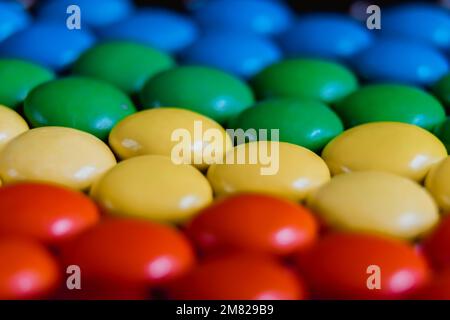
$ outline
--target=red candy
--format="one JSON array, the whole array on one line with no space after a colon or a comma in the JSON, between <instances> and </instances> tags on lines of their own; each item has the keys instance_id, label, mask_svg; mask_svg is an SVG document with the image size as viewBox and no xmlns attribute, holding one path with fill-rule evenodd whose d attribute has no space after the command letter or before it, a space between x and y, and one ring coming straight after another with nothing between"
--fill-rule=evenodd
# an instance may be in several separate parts
<instances>
[{"instance_id":1,"label":"red candy","mask_svg":"<svg viewBox=\"0 0 450 320\"><path fill-rule=\"evenodd\" d=\"M214 259L206 260L196 267L187 275L169 286L168 291L170 298L185 300L225 300L229 299L244 300L271 300L284 299L289 300L305 298L305 290L299 278L288 269L270 258L251 255L252 254L233 254Z\"/></svg>"},{"instance_id":2,"label":"red candy","mask_svg":"<svg viewBox=\"0 0 450 320\"><path fill-rule=\"evenodd\" d=\"M128 219L105 219L100 223L84 233L74 241L64 247L62 251L64 266L76 265L80 267L84 283L88 284L94 282L99 285L113 285L117 287L124 286L128 287L144 285L155 285L165 282L186 272L193 265L194 257L190 245L181 233L171 227L145 221Z\"/></svg>"},{"instance_id":3,"label":"red candy","mask_svg":"<svg viewBox=\"0 0 450 320\"><path fill-rule=\"evenodd\" d=\"M30 240L14 238L0 238L0 300L9 299L32 299L47 298L52 291L57 288L59 277L59 272L57 263L51 254L40 244Z\"/></svg>"},{"instance_id":4,"label":"red candy","mask_svg":"<svg viewBox=\"0 0 450 320\"><path fill-rule=\"evenodd\" d=\"M450 270L448 270L441 274L436 275L432 280L412 296L412 298L420 300L450 300Z\"/></svg>"},{"instance_id":5,"label":"red candy","mask_svg":"<svg viewBox=\"0 0 450 320\"><path fill-rule=\"evenodd\" d=\"M411 245L397 240L366 234L337 233L327 235L323 238L307 253L299 255L296 262L314 298L329 299L388 299L403 298L419 287L427 280L429 275L426 261ZM379 287L376 278L379 274ZM374 267L378 267L378 274Z\"/></svg>"},{"instance_id":6,"label":"red candy","mask_svg":"<svg viewBox=\"0 0 450 320\"><path fill-rule=\"evenodd\" d=\"M294 251L303 249L311 245L317 237L318 226L316 221L308 209L289 201L265 195L248 194L232 196L217 202L205 209L189 224L187 232L196 245L203 251L209 252L221 250L236 249L282 255L289 254Z\"/></svg>"},{"instance_id":7,"label":"red candy","mask_svg":"<svg viewBox=\"0 0 450 320\"><path fill-rule=\"evenodd\" d=\"M439 270L446 268L450 268L450 216L443 218L437 227L429 236L423 243L423 250L425 254L428 258L433 267Z\"/></svg>"},{"instance_id":8,"label":"red candy","mask_svg":"<svg viewBox=\"0 0 450 320\"><path fill-rule=\"evenodd\" d=\"M7 186L0 189L0 234L8 234L29 236L49 244L54 244L67 239L96 224L99 219L99 214L96 206L88 197L81 193L58 186L45 184L31 183L24 183L15 185Z\"/></svg>"}]
</instances>

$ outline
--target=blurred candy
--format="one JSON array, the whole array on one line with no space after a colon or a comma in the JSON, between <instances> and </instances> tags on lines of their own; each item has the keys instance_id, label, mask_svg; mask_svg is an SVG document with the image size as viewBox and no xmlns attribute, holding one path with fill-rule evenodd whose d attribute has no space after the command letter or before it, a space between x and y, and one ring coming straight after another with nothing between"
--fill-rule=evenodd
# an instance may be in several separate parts
<instances>
[{"instance_id":1,"label":"blurred candy","mask_svg":"<svg viewBox=\"0 0 450 320\"><path fill-rule=\"evenodd\" d=\"M16 32L24 28L29 24L31 19L28 14L24 9L22 5L16 2L0 2L0 42L1 42Z\"/></svg>"},{"instance_id":2,"label":"blurred candy","mask_svg":"<svg viewBox=\"0 0 450 320\"><path fill-rule=\"evenodd\" d=\"M340 120L335 113L324 104L312 100L292 99L275 99L258 103L253 107L247 109L231 122L235 128L250 129L279 129L280 141L287 142L299 145L314 151L319 151L332 139L343 132L343 126ZM256 136L248 138L252 140L257 140L259 131L255 131ZM263 141L266 137L260 137ZM266 138L271 139L270 135Z\"/></svg>"},{"instance_id":3,"label":"blurred candy","mask_svg":"<svg viewBox=\"0 0 450 320\"><path fill-rule=\"evenodd\" d=\"M423 245L423 250L428 259L433 267L438 270L448 270L450 266L450 216L446 215L442 220L435 230L424 240Z\"/></svg>"},{"instance_id":4,"label":"blurred candy","mask_svg":"<svg viewBox=\"0 0 450 320\"><path fill-rule=\"evenodd\" d=\"M286 60L268 67L252 79L252 84L257 96L262 99L264 98L281 97L311 98L323 101L329 103L336 102L357 89L358 83L356 78L351 71L341 65L323 60L301 59L295 60Z\"/></svg>"},{"instance_id":5,"label":"blurred candy","mask_svg":"<svg viewBox=\"0 0 450 320\"><path fill-rule=\"evenodd\" d=\"M324 161L314 153L306 148L283 142L253 142L245 144L241 144L228 153L232 163L214 164L209 168L207 176L217 196L246 192L253 192L276 195L297 201L303 200L311 193L330 179L330 173Z\"/></svg>"},{"instance_id":6,"label":"blurred candy","mask_svg":"<svg viewBox=\"0 0 450 320\"><path fill-rule=\"evenodd\" d=\"M434 85L433 90L437 97L444 103L446 107L450 109L450 73L447 74L447 75L442 78Z\"/></svg>"},{"instance_id":7,"label":"blurred candy","mask_svg":"<svg viewBox=\"0 0 450 320\"><path fill-rule=\"evenodd\" d=\"M236 254L203 262L184 277L169 286L168 292L170 298L182 300L228 300L232 299L239 300L296 300L305 298L305 290L302 285L297 276L288 269L271 259L247 254Z\"/></svg>"},{"instance_id":8,"label":"blurred candy","mask_svg":"<svg viewBox=\"0 0 450 320\"><path fill-rule=\"evenodd\" d=\"M427 42L443 48L450 48L450 13L443 8L434 4L416 3L408 4L409 3L386 9L383 13L382 22L382 32L389 35L393 35L405 38L409 38Z\"/></svg>"},{"instance_id":9,"label":"blurred candy","mask_svg":"<svg viewBox=\"0 0 450 320\"><path fill-rule=\"evenodd\" d=\"M143 9L132 15L98 30L100 37L104 39L133 41L151 46L157 49L171 53L180 51L192 43L197 38L197 28L190 19L174 12L161 9Z\"/></svg>"},{"instance_id":10,"label":"blurred candy","mask_svg":"<svg viewBox=\"0 0 450 320\"><path fill-rule=\"evenodd\" d=\"M25 115L33 127L50 126L61 126L70 127L90 133L101 139L107 139L110 130L121 120L136 111L132 101L123 93L111 85L105 82L83 77L69 77L48 82L41 85L32 90L25 100L24 107Z\"/></svg>"},{"instance_id":11,"label":"blurred candy","mask_svg":"<svg viewBox=\"0 0 450 320\"><path fill-rule=\"evenodd\" d=\"M431 169L426 179L426 187L430 192L441 209L445 212L450 211L450 157L447 157L442 161Z\"/></svg>"},{"instance_id":12,"label":"blurred candy","mask_svg":"<svg viewBox=\"0 0 450 320\"><path fill-rule=\"evenodd\" d=\"M446 148L433 134L417 126L396 122L376 122L358 126L346 131L331 141L323 150L322 157L329 167L333 175L355 171L373 170L391 172L418 181L422 181L432 166L447 156Z\"/></svg>"},{"instance_id":13,"label":"blurred candy","mask_svg":"<svg viewBox=\"0 0 450 320\"><path fill-rule=\"evenodd\" d=\"M304 277L306 283L312 292L313 298L328 299L397 299L404 298L422 285L428 280L429 272L425 259L415 251L413 247L406 243L388 238L370 235L346 233L338 233L327 235L321 239L313 249L305 254L299 255L297 262L299 269ZM377 274L372 270L378 270L379 287L377 287Z\"/></svg>"},{"instance_id":14,"label":"blurred candy","mask_svg":"<svg viewBox=\"0 0 450 320\"><path fill-rule=\"evenodd\" d=\"M109 212L117 216L140 218L169 223L180 223L187 220L212 201L212 190L205 177L196 169L189 165L176 165L167 157L150 155L137 157L123 161L105 174L92 188L91 195L103 207Z\"/></svg>"},{"instance_id":15,"label":"blurred candy","mask_svg":"<svg viewBox=\"0 0 450 320\"><path fill-rule=\"evenodd\" d=\"M100 44L83 53L75 63L72 69L74 74L92 77L109 82L115 85L127 93L132 94L136 93L141 90L146 80L150 78L159 72L170 68L175 64L170 56L146 46L131 42L117 41Z\"/></svg>"},{"instance_id":16,"label":"blurred candy","mask_svg":"<svg viewBox=\"0 0 450 320\"><path fill-rule=\"evenodd\" d=\"M420 85L430 85L438 80L449 71L449 66L445 56L431 46L399 38L393 39L381 39L377 41L371 46L357 55L353 62L358 74L367 80L377 82L388 81Z\"/></svg>"},{"instance_id":17,"label":"blurred candy","mask_svg":"<svg viewBox=\"0 0 450 320\"><path fill-rule=\"evenodd\" d=\"M435 131L435 133L438 137L445 145L449 153L450 151L450 118L447 118L447 120L439 126L437 128Z\"/></svg>"},{"instance_id":18,"label":"blurred candy","mask_svg":"<svg viewBox=\"0 0 450 320\"><path fill-rule=\"evenodd\" d=\"M270 196L251 194L244 194L229 197L219 201L200 212L188 225L187 232L202 251L213 252L231 249L235 250L254 251L264 253L284 255L307 248L313 244L317 236L318 227L314 217L309 210L292 202Z\"/></svg>"},{"instance_id":19,"label":"blurred candy","mask_svg":"<svg viewBox=\"0 0 450 320\"><path fill-rule=\"evenodd\" d=\"M198 64L217 68L245 78L251 77L269 65L273 64L281 59L281 53L277 46L270 40L256 35L238 33L227 31L209 31L183 52L182 57L184 62L190 64Z\"/></svg>"},{"instance_id":20,"label":"blurred candy","mask_svg":"<svg viewBox=\"0 0 450 320\"><path fill-rule=\"evenodd\" d=\"M432 279L410 297L410 299L425 300L450 300L450 271L446 270L445 272L434 275Z\"/></svg>"},{"instance_id":21,"label":"blurred candy","mask_svg":"<svg viewBox=\"0 0 450 320\"><path fill-rule=\"evenodd\" d=\"M201 115L184 109L165 108L142 111L126 118L113 128L109 137L109 144L119 158L124 159L142 155L162 155L171 157L175 147L181 142L174 138L174 133L178 132L189 135L190 140L187 144L191 152L184 156L190 156L185 158L185 163L194 165L202 170L208 168L209 164L213 162L215 157L222 158L224 154L232 148L233 144L230 138L222 127L217 123L212 120ZM221 137L220 141L212 140L204 135L209 130L215 130ZM212 149L216 150L216 147L219 152L212 154L206 153L207 149ZM195 163L197 158L199 163Z\"/></svg>"},{"instance_id":22,"label":"blurred candy","mask_svg":"<svg viewBox=\"0 0 450 320\"><path fill-rule=\"evenodd\" d=\"M7 107L0 105L0 151L13 139L17 136L28 130L28 125L26 122L19 114Z\"/></svg>"},{"instance_id":23,"label":"blurred candy","mask_svg":"<svg viewBox=\"0 0 450 320\"><path fill-rule=\"evenodd\" d=\"M347 16L336 14L326 14L321 13L301 16L298 21L288 30L280 36L280 43L282 48L289 56L337 59L349 59L355 54L369 46L372 41L372 36L368 29L360 23Z\"/></svg>"},{"instance_id":24,"label":"blurred candy","mask_svg":"<svg viewBox=\"0 0 450 320\"><path fill-rule=\"evenodd\" d=\"M102 141L87 133L73 129L58 127L44 127L30 130L16 138L7 145L0 154L0 176L5 184L9 184L26 180L31 181L50 182L64 185L76 189L82 190L87 188L106 171L116 164L114 156L107 146Z\"/></svg>"},{"instance_id":25,"label":"blurred candy","mask_svg":"<svg viewBox=\"0 0 450 320\"><path fill-rule=\"evenodd\" d=\"M416 125L428 130L432 130L445 121L445 111L443 107L436 98L426 92L414 87L394 84L379 84L366 86L349 95L337 104L334 109L345 123L346 127L353 127L365 123L381 121L394 121L407 123Z\"/></svg>"},{"instance_id":26,"label":"blurred candy","mask_svg":"<svg viewBox=\"0 0 450 320\"><path fill-rule=\"evenodd\" d=\"M193 66L184 66L162 72L149 80L145 85L141 93L141 98L144 108L159 107L175 107L188 109L194 111L211 118L221 123L236 115L253 104L254 101L252 92L248 86L237 78L218 70L210 68Z\"/></svg>"},{"instance_id":27,"label":"blurred candy","mask_svg":"<svg viewBox=\"0 0 450 320\"><path fill-rule=\"evenodd\" d=\"M90 286L94 283L99 285L110 284L114 286L129 285L144 286L164 283L187 272L194 262L194 255L189 243L179 231L167 226L138 220L118 219L105 219L104 221L87 231L64 247L62 251L63 266L78 265L82 271L83 281Z\"/></svg>"},{"instance_id":28,"label":"blurred candy","mask_svg":"<svg viewBox=\"0 0 450 320\"><path fill-rule=\"evenodd\" d=\"M0 57L24 59L58 71L67 67L78 58L79 55L94 44L95 39L91 33L84 28L81 30L69 30L65 24L60 24L49 22L36 22L25 29L14 34L0 44ZM39 45L35 44L38 39Z\"/></svg>"},{"instance_id":29,"label":"blurred candy","mask_svg":"<svg viewBox=\"0 0 450 320\"><path fill-rule=\"evenodd\" d=\"M44 299L49 297L53 290L57 288L59 278L58 263L43 246L33 241L23 239L11 238L1 238L0 243L0 299Z\"/></svg>"},{"instance_id":30,"label":"blurred candy","mask_svg":"<svg viewBox=\"0 0 450 320\"><path fill-rule=\"evenodd\" d=\"M195 11L195 18L203 28L208 29L212 28L221 29L234 30L238 32L253 32L265 35L271 35L279 33L286 29L290 24L292 19L292 15L287 7L282 3L278 1L244 0L214 0L206 3Z\"/></svg>"},{"instance_id":31,"label":"blurred candy","mask_svg":"<svg viewBox=\"0 0 450 320\"><path fill-rule=\"evenodd\" d=\"M76 5L79 6L81 14L81 27L83 28L84 24L94 27L101 27L112 23L124 18L133 12L133 4L131 0L60 0L47 0L37 7L37 15L39 19L47 21L55 21L59 23L65 23L70 15L67 12L67 8L72 5Z\"/></svg>"},{"instance_id":32,"label":"blurred candy","mask_svg":"<svg viewBox=\"0 0 450 320\"><path fill-rule=\"evenodd\" d=\"M416 183L410 180L390 173L370 171L343 174L333 177L330 182L317 190L308 201L308 206L322 217L325 222L335 229L348 230L358 232L374 233L404 239L413 239L424 234L436 225L439 219L437 207L426 190Z\"/></svg>"},{"instance_id":33,"label":"blurred candy","mask_svg":"<svg viewBox=\"0 0 450 320\"><path fill-rule=\"evenodd\" d=\"M47 81L51 80L55 77L52 72L40 66L24 61L12 59L0 59L0 79L1 83L0 88L0 103L14 109L18 108L20 104L24 101L29 92L35 87Z\"/></svg>"},{"instance_id":34,"label":"blurred candy","mask_svg":"<svg viewBox=\"0 0 450 320\"><path fill-rule=\"evenodd\" d=\"M4 187L0 189L0 234L21 235L34 238L40 241L52 244L59 243L73 237L78 234L97 223L99 219L99 213L94 203L87 197L80 193L54 185L25 183Z\"/></svg>"}]
</instances>

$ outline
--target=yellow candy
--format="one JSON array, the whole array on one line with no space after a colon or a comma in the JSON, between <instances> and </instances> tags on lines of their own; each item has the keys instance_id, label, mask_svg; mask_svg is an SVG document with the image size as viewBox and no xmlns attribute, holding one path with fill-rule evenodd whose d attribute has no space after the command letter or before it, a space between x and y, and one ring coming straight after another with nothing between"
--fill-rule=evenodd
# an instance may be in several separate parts
<instances>
[{"instance_id":1,"label":"yellow candy","mask_svg":"<svg viewBox=\"0 0 450 320\"><path fill-rule=\"evenodd\" d=\"M432 168L426 179L426 187L433 196L436 201L441 209L447 214L450 210L450 157L447 158Z\"/></svg>"},{"instance_id":2,"label":"yellow candy","mask_svg":"<svg viewBox=\"0 0 450 320\"><path fill-rule=\"evenodd\" d=\"M143 218L163 222L182 222L191 217L200 209L208 205L212 200L212 190L206 178L196 169L192 166L184 164L178 165L173 164L170 158L162 156L151 155L137 157L123 161L103 176L92 188L91 195L105 208L112 213L121 216Z\"/></svg>"},{"instance_id":3,"label":"yellow candy","mask_svg":"<svg viewBox=\"0 0 450 320\"><path fill-rule=\"evenodd\" d=\"M305 148L292 144L280 142L251 142L251 143L239 145L229 152L228 155L235 154L234 160L242 151L246 159L240 165L237 161L212 165L208 171L207 176L216 194L220 196L240 192L253 192L273 194L295 200L302 200L310 193L330 179L330 173L324 161L314 153ZM262 149L266 144L268 148L267 153ZM254 159L253 164L250 160L250 152Z\"/></svg>"},{"instance_id":4,"label":"yellow candy","mask_svg":"<svg viewBox=\"0 0 450 320\"><path fill-rule=\"evenodd\" d=\"M391 172L418 181L422 181L432 166L447 156L446 148L436 137L424 129L410 124L391 122L379 122L361 125L348 130L337 137L326 146L322 154L333 175L346 172L370 170Z\"/></svg>"},{"instance_id":5,"label":"yellow candy","mask_svg":"<svg viewBox=\"0 0 450 320\"><path fill-rule=\"evenodd\" d=\"M338 175L312 195L308 202L312 210L316 212L330 225L334 228L353 231L375 233L406 239L411 239L421 235L431 229L438 221L439 217L437 208L432 198L423 187L411 180L394 174L384 172L366 171Z\"/></svg>"},{"instance_id":6,"label":"yellow candy","mask_svg":"<svg viewBox=\"0 0 450 320\"><path fill-rule=\"evenodd\" d=\"M55 183L81 190L86 189L101 175L116 164L115 157L107 145L93 135L75 129L59 127L43 127L30 130L11 141L0 154L0 175L5 184L21 181L38 181Z\"/></svg>"},{"instance_id":7,"label":"yellow candy","mask_svg":"<svg viewBox=\"0 0 450 320\"><path fill-rule=\"evenodd\" d=\"M206 147L214 149L217 147L220 152L217 156L221 158L225 152L232 148L232 141L223 128L213 120L191 111L183 109L169 108L142 111L127 117L114 127L109 137L109 143L116 154L122 159L126 159L137 156L144 155L163 155L171 158L177 144L186 138L190 140L188 144L190 159L184 158L182 163L195 164L195 166L201 169L206 169L213 160L208 153L204 153ZM205 133L209 131L215 131L220 137L219 141L209 138ZM199 161L195 162L196 157Z\"/></svg>"},{"instance_id":8,"label":"yellow candy","mask_svg":"<svg viewBox=\"0 0 450 320\"><path fill-rule=\"evenodd\" d=\"M25 120L17 113L13 110L7 107L0 105L0 151L14 138L24 132L28 130L29 128Z\"/></svg>"}]
</instances>

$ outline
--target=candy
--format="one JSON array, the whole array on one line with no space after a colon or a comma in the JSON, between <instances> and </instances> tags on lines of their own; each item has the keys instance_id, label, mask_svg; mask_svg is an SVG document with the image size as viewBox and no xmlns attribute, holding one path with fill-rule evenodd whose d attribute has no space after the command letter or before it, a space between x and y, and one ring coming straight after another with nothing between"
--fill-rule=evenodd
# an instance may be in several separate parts
<instances>
[{"instance_id":1,"label":"candy","mask_svg":"<svg viewBox=\"0 0 450 320\"><path fill-rule=\"evenodd\" d=\"M57 183L76 189L83 190L87 188L106 171L115 165L116 161L113 154L105 144L94 136L84 132L69 128L55 127L44 127L30 130L16 138L7 145L0 154L0 176L4 184L9 184L22 181L35 181Z\"/></svg>"},{"instance_id":2,"label":"candy","mask_svg":"<svg viewBox=\"0 0 450 320\"><path fill-rule=\"evenodd\" d=\"M301 99L286 98L284 99L276 99L260 102L253 107L245 110L235 119L232 122L233 127L237 128L248 129L279 129L280 141L287 142L299 145L314 151L319 151L332 139L343 132L343 126L341 121L334 112L325 105L319 102ZM256 140L258 136L248 138Z\"/></svg>"},{"instance_id":3,"label":"candy","mask_svg":"<svg viewBox=\"0 0 450 320\"><path fill-rule=\"evenodd\" d=\"M442 7L432 4L426 4L420 3L418 4L406 4L387 9L383 12L382 23L382 30L383 34L399 36L413 39L430 43L443 48L450 48L450 17L447 11Z\"/></svg>"},{"instance_id":4,"label":"candy","mask_svg":"<svg viewBox=\"0 0 450 320\"><path fill-rule=\"evenodd\" d=\"M69 30L65 24L52 22L37 22L14 34L0 44L0 56L3 57L27 60L58 71L67 67L76 60L79 55L94 44L95 40L94 36L85 28L78 30ZM36 45L36 39L39 39L39 45Z\"/></svg>"},{"instance_id":5,"label":"candy","mask_svg":"<svg viewBox=\"0 0 450 320\"><path fill-rule=\"evenodd\" d=\"M229 152L229 158L236 160L231 163L214 164L209 168L207 176L217 196L246 192L254 192L275 195L298 201L303 200L311 193L330 179L330 173L324 161L318 156L306 148L282 142L252 142L239 145ZM239 163L240 156L244 157L243 161ZM250 160L256 158L254 162Z\"/></svg>"},{"instance_id":6,"label":"candy","mask_svg":"<svg viewBox=\"0 0 450 320\"><path fill-rule=\"evenodd\" d=\"M440 274L435 275L426 285L421 288L410 297L410 299L425 300L450 300L450 271L447 271Z\"/></svg>"},{"instance_id":7,"label":"candy","mask_svg":"<svg viewBox=\"0 0 450 320\"><path fill-rule=\"evenodd\" d=\"M311 251L297 256L297 265L307 284L312 292L313 298L330 299L395 299L404 298L427 281L429 277L429 272L425 259L415 251L413 247L406 243L388 238L370 235L346 233L337 233L324 236Z\"/></svg>"},{"instance_id":8,"label":"candy","mask_svg":"<svg viewBox=\"0 0 450 320\"><path fill-rule=\"evenodd\" d=\"M190 165L174 165L169 157L154 156L142 156L126 160L120 163L104 175L92 188L91 194L107 211L117 216L140 218L169 223L180 223L190 218L212 201L212 190L206 179L200 172Z\"/></svg>"},{"instance_id":9,"label":"candy","mask_svg":"<svg viewBox=\"0 0 450 320\"><path fill-rule=\"evenodd\" d=\"M443 161L436 165L432 168L427 176L426 181L426 187L434 197L441 210L446 211L450 211L450 157L446 157Z\"/></svg>"},{"instance_id":10,"label":"candy","mask_svg":"<svg viewBox=\"0 0 450 320\"><path fill-rule=\"evenodd\" d=\"M382 172L368 171L343 174L333 177L329 183L320 188L309 198L308 205L313 211L318 213L323 220L332 227L336 229L370 233L375 233L403 239L412 239L420 236L431 229L438 223L439 217L437 207L426 190L411 180L393 174Z\"/></svg>"},{"instance_id":11,"label":"candy","mask_svg":"<svg viewBox=\"0 0 450 320\"><path fill-rule=\"evenodd\" d=\"M424 253L427 257L431 264L435 269L442 270L448 269L450 265L450 250L449 252L450 244L450 216L445 216L437 227L433 231L423 242L423 249Z\"/></svg>"},{"instance_id":12,"label":"candy","mask_svg":"<svg viewBox=\"0 0 450 320\"><path fill-rule=\"evenodd\" d=\"M0 59L0 79L2 83L0 87L0 103L14 109L18 109L19 105L23 102L30 91L37 86L45 82L52 80L54 76L52 72L40 66L24 61L12 59Z\"/></svg>"},{"instance_id":13,"label":"candy","mask_svg":"<svg viewBox=\"0 0 450 320\"><path fill-rule=\"evenodd\" d=\"M292 202L270 196L251 194L244 194L229 197L219 201L200 212L188 225L187 232L198 247L207 252L219 252L223 250L243 250L280 255L284 255L307 248L313 244L317 236L318 226L312 214L305 208Z\"/></svg>"},{"instance_id":14,"label":"candy","mask_svg":"<svg viewBox=\"0 0 450 320\"><path fill-rule=\"evenodd\" d=\"M218 70L210 68L193 66L184 66L163 72L150 79L145 85L141 93L141 98L144 108L157 107L176 107L188 109L197 112L213 119L221 123L236 115L254 103L253 94L248 86L237 78Z\"/></svg>"},{"instance_id":15,"label":"candy","mask_svg":"<svg viewBox=\"0 0 450 320\"><path fill-rule=\"evenodd\" d=\"M443 107L436 98L426 92L414 87L394 84L379 84L364 87L351 94L338 103L334 108L347 127L353 127L365 123L381 121L393 121L413 124L424 128L428 130L432 130L445 121L445 111Z\"/></svg>"},{"instance_id":16,"label":"candy","mask_svg":"<svg viewBox=\"0 0 450 320\"><path fill-rule=\"evenodd\" d=\"M130 94L134 94L141 90L146 80L150 78L159 72L170 68L175 64L171 57L150 47L131 42L119 41L113 41L100 44L83 53L75 63L72 69L75 74L92 77L109 82L115 85L122 90Z\"/></svg>"},{"instance_id":17,"label":"candy","mask_svg":"<svg viewBox=\"0 0 450 320\"><path fill-rule=\"evenodd\" d=\"M51 292L57 287L60 276L59 277L58 264L54 257L42 246L34 241L12 238L1 238L0 243L0 299L31 299L48 298Z\"/></svg>"},{"instance_id":18,"label":"candy","mask_svg":"<svg viewBox=\"0 0 450 320\"><path fill-rule=\"evenodd\" d=\"M180 51L189 45L196 39L198 31L194 23L188 18L177 13L161 9L143 9L128 17L116 22L103 27L99 28L98 32L101 38L107 40L123 40L132 41L148 45L157 49L168 52L173 53Z\"/></svg>"},{"instance_id":19,"label":"candy","mask_svg":"<svg viewBox=\"0 0 450 320\"><path fill-rule=\"evenodd\" d=\"M238 32L253 32L264 35L273 35L281 32L289 26L292 20L292 15L284 4L276 1L244 0L217 0L210 1L195 11L195 17L199 24L205 29L219 29L234 30Z\"/></svg>"},{"instance_id":20,"label":"candy","mask_svg":"<svg viewBox=\"0 0 450 320\"><path fill-rule=\"evenodd\" d=\"M232 141L223 128L217 123L212 120L201 115L188 110L171 108L164 108L160 109L153 109L139 112L122 120L112 131L109 138L109 144L119 158L124 159L142 155L163 155L171 158L176 147L180 142L174 133L179 132L187 135L191 138L188 143L190 159L186 159L185 163L192 164L203 170L208 168L210 163L214 161L214 157L223 157L224 153L228 151L232 148ZM212 141L203 133L213 130L220 134L221 139ZM214 149L217 147L220 152L211 155L207 153L207 149ZM199 164L195 163L195 159L199 159Z\"/></svg>"},{"instance_id":21,"label":"candy","mask_svg":"<svg viewBox=\"0 0 450 320\"><path fill-rule=\"evenodd\" d=\"M401 39L385 38L387 39L380 39L371 46L357 55L354 59L353 63L356 71L364 78L373 82L394 82L426 86L434 83L447 73L449 72L449 66L444 55L437 50L430 46L412 41ZM407 55L407 60L404 55Z\"/></svg>"},{"instance_id":22,"label":"candy","mask_svg":"<svg viewBox=\"0 0 450 320\"><path fill-rule=\"evenodd\" d=\"M52 185L42 184L24 183L5 187L0 189L0 234L23 235L23 236L32 237L45 243L56 244L73 237L96 224L99 219L99 214L95 205L89 198L82 194L71 190Z\"/></svg>"},{"instance_id":23,"label":"candy","mask_svg":"<svg viewBox=\"0 0 450 320\"><path fill-rule=\"evenodd\" d=\"M287 60L270 66L254 77L251 82L258 97L262 98L281 97L304 98L310 98L320 100L324 102L331 103L336 102L357 89L358 83L356 78L351 71L341 65L323 60L301 59L295 60Z\"/></svg>"},{"instance_id":24,"label":"candy","mask_svg":"<svg viewBox=\"0 0 450 320\"><path fill-rule=\"evenodd\" d=\"M300 16L297 22L289 29L280 36L280 44L283 50L290 56L298 56L334 59L348 59L371 44L372 40L372 34L361 24L347 16L336 14L309 14Z\"/></svg>"},{"instance_id":25,"label":"candy","mask_svg":"<svg viewBox=\"0 0 450 320\"><path fill-rule=\"evenodd\" d=\"M375 170L389 172L404 176L417 181L423 180L432 166L447 156L447 152L444 145L432 134L422 128L409 124L394 122L375 122L361 125L348 130L337 137L328 144L323 151L322 155L333 175L354 171Z\"/></svg>"},{"instance_id":26,"label":"candy","mask_svg":"<svg viewBox=\"0 0 450 320\"><path fill-rule=\"evenodd\" d=\"M23 118L18 114L14 111L4 106L0 106L0 151L13 139L17 136L25 132L29 129L27 124Z\"/></svg>"},{"instance_id":27,"label":"candy","mask_svg":"<svg viewBox=\"0 0 450 320\"><path fill-rule=\"evenodd\" d=\"M2 2L0 5L0 42L4 40L16 32L24 28L29 24L31 19L21 4L14 2Z\"/></svg>"},{"instance_id":28,"label":"candy","mask_svg":"<svg viewBox=\"0 0 450 320\"><path fill-rule=\"evenodd\" d=\"M295 300L305 298L305 290L298 277L289 270L270 259L252 255L236 254L203 262L189 273L169 287L168 292L170 297L174 299L187 300L227 300L231 299L240 300Z\"/></svg>"},{"instance_id":29,"label":"candy","mask_svg":"<svg viewBox=\"0 0 450 320\"><path fill-rule=\"evenodd\" d=\"M448 117L447 120L439 126L436 128L435 133L440 140L444 143L448 151L450 151L450 120Z\"/></svg>"},{"instance_id":30,"label":"candy","mask_svg":"<svg viewBox=\"0 0 450 320\"><path fill-rule=\"evenodd\" d=\"M78 265L82 271L84 282L90 288L94 283L99 286L108 285L118 286L129 285L138 287L165 283L183 274L189 270L194 262L193 252L189 244L180 232L170 227L138 220L118 219L107 219L84 233L79 237L65 246L62 251L62 257L63 265Z\"/></svg>"},{"instance_id":31,"label":"candy","mask_svg":"<svg viewBox=\"0 0 450 320\"><path fill-rule=\"evenodd\" d=\"M450 108L450 73L443 77L433 86L433 90L437 97L444 103L447 108Z\"/></svg>"},{"instance_id":32,"label":"candy","mask_svg":"<svg viewBox=\"0 0 450 320\"><path fill-rule=\"evenodd\" d=\"M80 8L81 16L81 25L82 29L85 24L94 27L102 27L124 18L132 13L134 8L131 0L98 0L94 1L88 0L51 0L45 2L38 6L37 15L39 19L49 21L56 21L60 23L65 23L69 16L66 12L68 7L72 5L76 5Z\"/></svg>"},{"instance_id":33,"label":"candy","mask_svg":"<svg viewBox=\"0 0 450 320\"><path fill-rule=\"evenodd\" d=\"M33 127L50 126L63 126L70 127L90 133L101 139L106 139L111 129L122 119L136 111L132 101L123 93L111 85L105 82L83 77L69 77L48 82L39 86L32 90L25 100L24 107L25 115Z\"/></svg>"},{"instance_id":34,"label":"candy","mask_svg":"<svg viewBox=\"0 0 450 320\"><path fill-rule=\"evenodd\" d=\"M248 34L237 34L233 32L220 30L221 31L209 31L201 37L183 52L182 57L183 62L189 64L196 64L214 67L241 77L248 78L253 76L266 67L281 60L281 53L277 46L270 40L256 35Z\"/></svg>"}]
</instances>

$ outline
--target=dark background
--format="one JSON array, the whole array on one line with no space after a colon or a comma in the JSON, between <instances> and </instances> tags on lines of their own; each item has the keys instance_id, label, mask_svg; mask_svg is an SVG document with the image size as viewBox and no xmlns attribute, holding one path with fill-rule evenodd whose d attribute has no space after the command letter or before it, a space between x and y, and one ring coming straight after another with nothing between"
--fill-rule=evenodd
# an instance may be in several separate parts
<instances>
[{"instance_id":1,"label":"dark background","mask_svg":"<svg viewBox=\"0 0 450 320\"><path fill-rule=\"evenodd\" d=\"M400 3L415 2L411 0L378 0L366 1L344 0L286 0L294 9L304 12L313 11L348 11L352 4L356 2L360 2L370 4L378 5L381 7L393 4ZM185 9L185 3L190 1L188 0L135 0L136 3L142 5L156 5L160 6L169 7L181 11ZM436 2L434 1L422 1L423 2Z\"/></svg>"}]
</instances>

